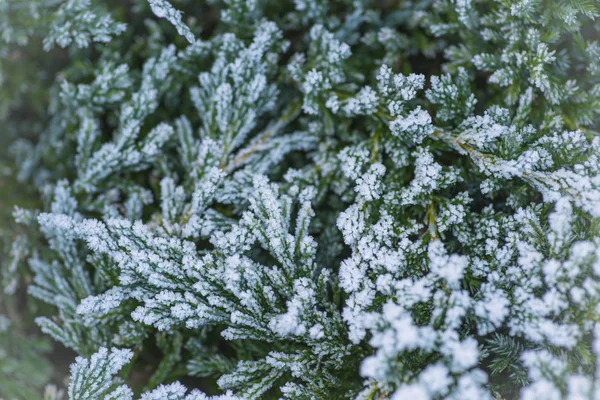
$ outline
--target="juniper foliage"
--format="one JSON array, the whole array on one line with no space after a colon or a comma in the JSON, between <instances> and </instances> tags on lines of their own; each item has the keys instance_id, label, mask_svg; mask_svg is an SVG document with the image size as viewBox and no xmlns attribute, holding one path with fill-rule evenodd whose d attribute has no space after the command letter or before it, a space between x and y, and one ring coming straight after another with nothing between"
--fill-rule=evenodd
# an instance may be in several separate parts
<instances>
[{"instance_id":1,"label":"juniper foliage","mask_svg":"<svg viewBox=\"0 0 600 400\"><path fill-rule=\"evenodd\" d=\"M54 313L40 311L36 321L41 331L77 353L66 390L48 385L45 398L94 399L445 399L597 399L600 395L600 80L597 0L501 0L347 1L297 0L289 2L245 0L205 1L137 0L116 4L87 0L0 1L0 83L19 78L11 54L22 54L37 43L52 57L65 57L49 88L44 79L34 79L0 110L0 118L14 123L27 96L43 92L49 99L36 125L38 140L19 139L12 146L20 180L35 185L43 206L15 209L14 218L29 229L16 235L1 277L7 295L22 287Z\"/></svg>"}]
</instances>

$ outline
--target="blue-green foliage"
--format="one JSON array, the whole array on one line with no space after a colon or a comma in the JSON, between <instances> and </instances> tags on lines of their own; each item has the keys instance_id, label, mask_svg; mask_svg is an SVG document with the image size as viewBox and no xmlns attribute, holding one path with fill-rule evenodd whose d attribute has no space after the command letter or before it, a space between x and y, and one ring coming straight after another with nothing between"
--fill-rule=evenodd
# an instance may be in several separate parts
<instances>
[{"instance_id":1,"label":"blue-green foliage","mask_svg":"<svg viewBox=\"0 0 600 400\"><path fill-rule=\"evenodd\" d=\"M12 130L17 179L38 189L41 206L22 205L13 215L26 229L6 234L14 237L1 270L5 296L26 292L44 306L32 312L41 331L77 353L65 391L49 385L45 398L96 399L444 399L594 399L600 397L600 118L599 2L592 0L425 0L421 1L267 0L101 2L93 0L0 1L0 100L0 116ZM15 66L37 46L48 51L42 60L59 60L57 65L34 64L39 76L24 77ZM22 374L45 347L37 344L24 353L0 358ZM37 374L33 386L42 386L49 377ZM27 110L28 99L36 99L42 106ZM30 395L6 391L8 397ZM27 111L36 118L22 122Z\"/></svg>"}]
</instances>

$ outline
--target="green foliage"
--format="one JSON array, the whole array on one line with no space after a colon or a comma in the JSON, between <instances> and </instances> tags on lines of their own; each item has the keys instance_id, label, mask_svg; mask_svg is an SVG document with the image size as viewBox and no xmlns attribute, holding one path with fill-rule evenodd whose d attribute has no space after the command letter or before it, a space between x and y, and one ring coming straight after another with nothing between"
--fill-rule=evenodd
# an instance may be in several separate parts
<instances>
[{"instance_id":1,"label":"green foliage","mask_svg":"<svg viewBox=\"0 0 600 400\"><path fill-rule=\"evenodd\" d=\"M134 0L121 2L90 0L0 0L0 111L1 131L0 198L0 395L8 398L85 399L376 399L589 399L598 398L600 344L600 62L598 0L424 0L420 1L272 0ZM66 387L58 376L65 347L77 353ZM52 350L42 333L54 340Z\"/></svg>"},{"instance_id":2,"label":"green foliage","mask_svg":"<svg viewBox=\"0 0 600 400\"><path fill-rule=\"evenodd\" d=\"M0 315L0 380L2 384L0 388L0 396L7 399L30 399L38 398L43 387L49 380L51 372L51 366L44 358L50 350L50 345L48 341L31 337L25 334L16 327L12 325L6 316Z\"/></svg>"}]
</instances>

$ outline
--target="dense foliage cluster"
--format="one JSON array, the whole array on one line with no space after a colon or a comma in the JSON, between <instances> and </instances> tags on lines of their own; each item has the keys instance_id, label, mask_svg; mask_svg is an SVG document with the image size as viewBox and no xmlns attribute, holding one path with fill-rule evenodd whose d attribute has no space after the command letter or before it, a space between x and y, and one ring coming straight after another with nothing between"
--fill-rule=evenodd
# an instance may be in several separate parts
<instances>
[{"instance_id":1,"label":"dense foliage cluster","mask_svg":"<svg viewBox=\"0 0 600 400\"><path fill-rule=\"evenodd\" d=\"M40 398L51 376L51 348L27 323L32 314L41 331L76 354L67 383L56 380L45 389L45 399L382 399L403 400L600 399L600 26L597 0L128 0L0 0L0 118L11 141L15 179L36 189L39 202L18 203L12 215L20 225L3 234L0 307L0 398Z\"/></svg>"}]
</instances>

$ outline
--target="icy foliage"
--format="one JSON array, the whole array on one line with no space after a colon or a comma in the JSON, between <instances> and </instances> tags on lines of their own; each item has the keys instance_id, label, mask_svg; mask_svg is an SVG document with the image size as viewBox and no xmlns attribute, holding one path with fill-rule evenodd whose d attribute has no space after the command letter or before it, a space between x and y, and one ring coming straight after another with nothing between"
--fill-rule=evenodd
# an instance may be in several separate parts
<instances>
[{"instance_id":1,"label":"icy foliage","mask_svg":"<svg viewBox=\"0 0 600 400\"><path fill-rule=\"evenodd\" d=\"M182 35L192 44L195 40L195 36L187 25L182 20L182 13L176 9L166 0L147 0L153 13L159 18L165 18L174 26L179 34Z\"/></svg>"},{"instance_id":2,"label":"icy foliage","mask_svg":"<svg viewBox=\"0 0 600 400\"><path fill-rule=\"evenodd\" d=\"M68 391L69 400L107 399L122 400L130 400L134 398L132 390L119 379L113 376L129 363L133 355L130 350L113 348L109 349L102 347L88 359L79 356L70 367L70 379ZM151 391L144 392L138 399L143 400L234 400L239 399L230 392L219 396L208 396L196 390L186 394L187 390L182 384L176 382L166 385L161 385Z\"/></svg>"},{"instance_id":3,"label":"icy foliage","mask_svg":"<svg viewBox=\"0 0 600 400\"><path fill-rule=\"evenodd\" d=\"M112 8L92 0L50 2L32 1L36 29L23 29L0 16L5 46L20 46L41 33L45 46L68 47L69 66L56 75L35 144L19 139L12 148L20 167L17 178L34 183L42 199L37 209L17 209L13 216L29 230L14 236L1 269L3 293L11 296L25 286L32 297L50 305L55 315L41 314L35 320L43 332L80 354L71 368L68 397L72 399L390 399L598 399L600 395L600 138L598 131L600 95L600 46L590 33L599 28L595 1L424 1L420 2L318 1L141 1ZM16 3L0 1L0 9L23 15ZM47 398L60 398L60 389L49 387ZM14 322L0 316L0 332ZM207 385L188 389L178 381Z\"/></svg>"}]
</instances>

